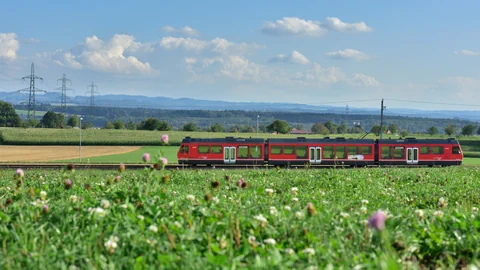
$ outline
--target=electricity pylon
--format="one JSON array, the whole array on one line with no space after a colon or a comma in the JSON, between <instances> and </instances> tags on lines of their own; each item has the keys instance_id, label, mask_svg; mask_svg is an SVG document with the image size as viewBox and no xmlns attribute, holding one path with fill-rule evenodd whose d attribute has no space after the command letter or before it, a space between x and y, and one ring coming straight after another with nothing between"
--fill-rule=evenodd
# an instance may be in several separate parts
<instances>
[{"instance_id":1,"label":"electricity pylon","mask_svg":"<svg viewBox=\"0 0 480 270\"><path fill-rule=\"evenodd\" d=\"M33 62L31 65L31 75L23 77L21 78L24 80L29 79L30 81L30 87L28 88L23 89L16 91L19 92L29 92L28 107L28 114L27 119L35 119L35 106L37 102L36 101L36 92L42 92L46 93L47 91L35 88L35 80L43 80L44 79L35 75L34 64ZM28 103L26 101L21 103L22 104Z\"/></svg>"},{"instance_id":2,"label":"electricity pylon","mask_svg":"<svg viewBox=\"0 0 480 270\"><path fill-rule=\"evenodd\" d=\"M66 92L69 91L73 91L73 89L67 88L67 82L69 82L71 86L72 83L70 79L67 79L65 74L64 73L62 78L57 80L57 85L59 80L60 81L62 82L62 87L60 87L53 90L60 90L61 92L61 110L64 115L66 114L66 108L67 96Z\"/></svg>"}]
</instances>

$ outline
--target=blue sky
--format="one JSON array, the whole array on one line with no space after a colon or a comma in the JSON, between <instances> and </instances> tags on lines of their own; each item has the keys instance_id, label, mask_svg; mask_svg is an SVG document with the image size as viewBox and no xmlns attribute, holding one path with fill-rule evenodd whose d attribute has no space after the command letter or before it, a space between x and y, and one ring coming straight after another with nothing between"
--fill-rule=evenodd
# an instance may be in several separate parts
<instances>
[{"instance_id":1,"label":"blue sky","mask_svg":"<svg viewBox=\"0 0 480 270\"><path fill-rule=\"evenodd\" d=\"M83 95L88 83L95 82L101 94L126 94L238 101L294 102L312 104L346 101L352 107L377 107L381 98L385 98L388 106L430 109L479 109L479 107L467 107L401 102L393 100L414 100L443 103L480 104L480 22L478 1L334 1L139 1L132 2L121 1L10 1L3 3L0 12L0 91L11 91L27 87L26 83L13 79L28 75L31 62L35 62L37 74L46 80L37 86L48 91L56 87L56 81L64 72L72 80L76 95Z\"/></svg>"}]
</instances>

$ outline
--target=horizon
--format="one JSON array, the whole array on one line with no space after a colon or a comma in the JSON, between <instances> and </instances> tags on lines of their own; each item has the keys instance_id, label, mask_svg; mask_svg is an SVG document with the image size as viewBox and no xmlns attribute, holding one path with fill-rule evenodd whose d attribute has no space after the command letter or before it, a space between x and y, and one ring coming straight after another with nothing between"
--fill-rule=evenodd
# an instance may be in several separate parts
<instances>
[{"instance_id":1,"label":"horizon","mask_svg":"<svg viewBox=\"0 0 480 270\"><path fill-rule=\"evenodd\" d=\"M303 104L317 106L364 108L373 109L379 107L382 98L389 102L386 106L391 109L475 111L480 105L470 102L480 99L480 53L478 29L480 23L475 11L480 8L480 2L470 1L459 3L431 1L392 3L373 1L366 3L348 2L348 7L335 3L312 3L297 5L287 1L227 3L219 1L204 3L158 3L154 1L145 1L137 5L128 4L114 5L104 2L87 1L60 5L59 0L42 3L27 0L28 4L9 2L4 4L5 14L0 19L0 91L11 92L27 87L29 83L22 83L19 79L30 74L30 63L35 62L35 75L45 78L43 83L37 82L36 87L49 91L59 86L56 81L65 73L73 82L71 87L80 93L87 91L86 86L94 81L101 95L140 95L148 97L187 98L230 102L277 103ZM57 20L37 20L39 15ZM86 18L87 11L94 20Z\"/></svg>"}]
</instances>

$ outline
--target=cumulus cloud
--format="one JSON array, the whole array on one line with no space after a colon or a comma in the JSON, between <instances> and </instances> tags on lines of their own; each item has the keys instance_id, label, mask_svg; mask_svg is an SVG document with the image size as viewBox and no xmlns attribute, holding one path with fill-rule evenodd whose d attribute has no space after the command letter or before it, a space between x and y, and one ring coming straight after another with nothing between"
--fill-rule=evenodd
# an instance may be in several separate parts
<instances>
[{"instance_id":1,"label":"cumulus cloud","mask_svg":"<svg viewBox=\"0 0 480 270\"><path fill-rule=\"evenodd\" d=\"M151 73L153 70L148 62L143 62L131 54L139 52L151 52L154 48L149 44L143 44L135 41L135 37L128 35L122 35L116 34L111 39L106 42L95 36L85 38L84 44L67 52L59 51L51 57L57 64L77 69L86 68L99 71L124 74L139 73Z\"/></svg>"},{"instance_id":2,"label":"cumulus cloud","mask_svg":"<svg viewBox=\"0 0 480 270\"><path fill-rule=\"evenodd\" d=\"M270 35L279 36L283 35L306 36L320 36L328 31L322 27L320 22L308 20L301 19L296 17L284 17L283 19L272 22L265 22L261 29L262 33Z\"/></svg>"},{"instance_id":3,"label":"cumulus cloud","mask_svg":"<svg viewBox=\"0 0 480 270\"><path fill-rule=\"evenodd\" d=\"M303 55L300 52L296 51L291 51L293 52L289 55L288 56L281 54L278 55L269 60L269 62L275 63L273 62L279 62L295 64L307 64L311 62Z\"/></svg>"},{"instance_id":4,"label":"cumulus cloud","mask_svg":"<svg viewBox=\"0 0 480 270\"><path fill-rule=\"evenodd\" d=\"M453 53L466 56L480 56L480 52L476 52L469 50L462 50L460 51L456 51Z\"/></svg>"},{"instance_id":5,"label":"cumulus cloud","mask_svg":"<svg viewBox=\"0 0 480 270\"><path fill-rule=\"evenodd\" d=\"M375 78L362 74L354 74L353 77L352 77L348 79L348 83L353 86L362 87L376 87L380 85L380 84Z\"/></svg>"},{"instance_id":6,"label":"cumulus cloud","mask_svg":"<svg viewBox=\"0 0 480 270\"><path fill-rule=\"evenodd\" d=\"M186 26L182 28L177 29L173 27L169 26L164 26L162 29L163 31L171 33L179 33L188 36L199 36L199 32L196 30L188 26Z\"/></svg>"},{"instance_id":7,"label":"cumulus cloud","mask_svg":"<svg viewBox=\"0 0 480 270\"><path fill-rule=\"evenodd\" d=\"M261 48L263 48L266 46L254 44L240 43L234 43L222 38L216 38L209 41L192 38L163 37L159 42L159 46L165 49L174 49L181 48L188 51L193 51L197 52L204 51L208 51L216 53L240 55L248 51L254 51Z\"/></svg>"},{"instance_id":8,"label":"cumulus cloud","mask_svg":"<svg viewBox=\"0 0 480 270\"><path fill-rule=\"evenodd\" d=\"M349 23L342 22L339 18L333 17L329 17L325 20L328 20L326 24L329 29L340 32L370 32L374 30L372 28L367 26L365 22Z\"/></svg>"},{"instance_id":9,"label":"cumulus cloud","mask_svg":"<svg viewBox=\"0 0 480 270\"><path fill-rule=\"evenodd\" d=\"M15 60L17 57L16 51L17 52L19 48L19 43L17 39L17 35L14 33L0 33L0 59L9 60Z\"/></svg>"},{"instance_id":10,"label":"cumulus cloud","mask_svg":"<svg viewBox=\"0 0 480 270\"><path fill-rule=\"evenodd\" d=\"M332 84L343 83L343 84L358 87L375 87L381 84L372 77L367 76L363 74L354 74L353 76L349 76L343 72L340 68L335 67L323 68L318 63L314 63L312 68L302 72L297 73L294 79L297 83L300 83L305 85L318 86L324 87Z\"/></svg>"},{"instance_id":11,"label":"cumulus cloud","mask_svg":"<svg viewBox=\"0 0 480 270\"><path fill-rule=\"evenodd\" d=\"M330 58L334 59L347 60L351 60L360 61L369 59L370 57L369 55L363 52L352 49L344 49L346 50L341 50L334 52L328 52L326 55Z\"/></svg>"}]
</instances>

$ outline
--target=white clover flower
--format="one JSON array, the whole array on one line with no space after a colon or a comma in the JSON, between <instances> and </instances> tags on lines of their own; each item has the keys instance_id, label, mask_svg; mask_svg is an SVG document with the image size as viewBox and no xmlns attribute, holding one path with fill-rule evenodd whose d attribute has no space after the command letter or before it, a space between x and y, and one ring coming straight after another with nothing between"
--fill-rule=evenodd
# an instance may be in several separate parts
<instances>
[{"instance_id":1,"label":"white clover flower","mask_svg":"<svg viewBox=\"0 0 480 270\"><path fill-rule=\"evenodd\" d=\"M176 195L178 193L175 191L173 191L173 195Z\"/></svg>"},{"instance_id":2,"label":"white clover flower","mask_svg":"<svg viewBox=\"0 0 480 270\"><path fill-rule=\"evenodd\" d=\"M434 216L438 218L442 218L444 214L442 211L435 211L434 214Z\"/></svg>"},{"instance_id":3,"label":"white clover flower","mask_svg":"<svg viewBox=\"0 0 480 270\"><path fill-rule=\"evenodd\" d=\"M96 208L93 210L96 216L100 217L104 217L106 215L106 211L104 209L100 208Z\"/></svg>"},{"instance_id":4,"label":"white clover flower","mask_svg":"<svg viewBox=\"0 0 480 270\"><path fill-rule=\"evenodd\" d=\"M177 228L182 228L182 224L178 221L175 221L174 224Z\"/></svg>"},{"instance_id":5,"label":"white clover flower","mask_svg":"<svg viewBox=\"0 0 480 270\"><path fill-rule=\"evenodd\" d=\"M195 200L195 196L193 195L188 195L187 194L186 199L190 201L194 201Z\"/></svg>"},{"instance_id":6,"label":"white clover flower","mask_svg":"<svg viewBox=\"0 0 480 270\"><path fill-rule=\"evenodd\" d=\"M72 203L76 203L78 201L78 197L75 195L71 195L70 198L69 198Z\"/></svg>"},{"instance_id":7,"label":"white clover flower","mask_svg":"<svg viewBox=\"0 0 480 270\"><path fill-rule=\"evenodd\" d=\"M315 254L315 250L312 248L305 248L302 252L309 255L313 255Z\"/></svg>"},{"instance_id":8,"label":"white clover flower","mask_svg":"<svg viewBox=\"0 0 480 270\"><path fill-rule=\"evenodd\" d=\"M119 208L127 209L128 207L128 205L127 204L123 204L119 206L121 207Z\"/></svg>"},{"instance_id":9,"label":"white clover flower","mask_svg":"<svg viewBox=\"0 0 480 270\"><path fill-rule=\"evenodd\" d=\"M368 200L361 200L362 205L366 205L370 203L369 202Z\"/></svg>"},{"instance_id":10,"label":"white clover flower","mask_svg":"<svg viewBox=\"0 0 480 270\"><path fill-rule=\"evenodd\" d=\"M295 197L293 198L292 199L293 202L298 202L299 200L299 199Z\"/></svg>"},{"instance_id":11,"label":"white clover flower","mask_svg":"<svg viewBox=\"0 0 480 270\"><path fill-rule=\"evenodd\" d=\"M363 205L360 209L360 210L362 214L366 214L367 212L367 208L364 206Z\"/></svg>"},{"instance_id":12,"label":"white clover flower","mask_svg":"<svg viewBox=\"0 0 480 270\"><path fill-rule=\"evenodd\" d=\"M262 226L265 226L268 222L266 218L261 214L260 215L254 216L254 220L255 219L260 222Z\"/></svg>"},{"instance_id":13,"label":"white clover flower","mask_svg":"<svg viewBox=\"0 0 480 270\"><path fill-rule=\"evenodd\" d=\"M154 225L150 225L148 229L153 232L157 233L158 231L158 227Z\"/></svg>"},{"instance_id":14,"label":"white clover flower","mask_svg":"<svg viewBox=\"0 0 480 270\"><path fill-rule=\"evenodd\" d=\"M172 200L169 204L170 207L174 207L173 206L175 202L173 201Z\"/></svg>"},{"instance_id":15,"label":"white clover flower","mask_svg":"<svg viewBox=\"0 0 480 270\"><path fill-rule=\"evenodd\" d=\"M445 198L441 197L438 202L438 206L442 207L446 207L448 203L446 202Z\"/></svg>"},{"instance_id":16,"label":"white clover flower","mask_svg":"<svg viewBox=\"0 0 480 270\"><path fill-rule=\"evenodd\" d=\"M360 222L361 224L366 226L367 224L368 226L368 220L361 220Z\"/></svg>"},{"instance_id":17,"label":"white clover flower","mask_svg":"<svg viewBox=\"0 0 480 270\"><path fill-rule=\"evenodd\" d=\"M46 200L47 194L47 192L45 191L41 191L40 193L40 197L42 200Z\"/></svg>"},{"instance_id":18,"label":"white clover flower","mask_svg":"<svg viewBox=\"0 0 480 270\"><path fill-rule=\"evenodd\" d=\"M287 205L283 207L285 208L284 209L288 211L291 211L291 207Z\"/></svg>"},{"instance_id":19,"label":"white clover flower","mask_svg":"<svg viewBox=\"0 0 480 270\"><path fill-rule=\"evenodd\" d=\"M39 199L35 200L37 201L31 202L31 203L33 206L38 207L43 207L43 204L41 200Z\"/></svg>"},{"instance_id":20,"label":"white clover flower","mask_svg":"<svg viewBox=\"0 0 480 270\"><path fill-rule=\"evenodd\" d=\"M300 211L297 211L295 214L296 218L298 219L302 219L304 217L304 213Z\"/></svg>"},{"instance_id":21,"label":"white clover flower","mask_svg":"<svg viewBox=\"0 0 480 270\"><path fill-rule=\"evenodd\" d=\"M295 252L292 248L289 248L284 251L289 255L291 255L295 254Z\"/></svg>"},{"instance_id":22,"label":"white clover flower","mask_svg":"<svg viewBox=\"0 0 480 270\"><path fill-rule=\"evenodd\" d=\"M214 197L213 196L212 201L214 204L218 204L219 202L219 201L218 197Z\"/></svg>"},{"instance_id":23,"label":"white clover flower","mask_svg":"<svg viewBox=\"0 0 480 270\"><path fill-rule=\"evenodd\" d=\"M292 187L291 190L293 195L297 195L298 189L297 187Z\"/></svg>"},{"instance_id":24,"label":"white clover flower","mask_svg":"<svg viewBox=\"0 0 480 270\"><path fill-rule=\"evenodd\" d=\"M478 208L476 207L472 207L472 212L477 213L478 212Z\"/></svg>"},{"instance_id":25,"label":"white clover flower","mask_svg":"<svg viewBox=\"0 0 480 270\"><path fill-rule=\"evenodd\" d=\"M350 214L342 212L342 213L339 214L344 218L346 218L350 217Z\"/></svg>"},{"instance_id":26,"label":"white clover flower","mask_svg":"<svg viewBox=\"0 0 480 270\"><path fill-rule=\"evenodd\" d=\"M110 202L107 200L102 200L101 203L102 207L105 209L109 208L110 206Z\"/></svg>"},{"instance_id":27,"label":"white clover flower","mask_svg":"<svg viewBox=\"0 0 480 270\"><path fill-rule=\"evenodd\" d=\"M256 245L256 240L255 236L250 235L248 238L248 243L252 245Z\"/></svg>"},{"instance_id":28,"label":"white clover flower","mask_svg":"<svg viewBox=\"0 0 480 270\"><path fill-rule=\"evenodd\" d=\"M157 240L153 239L147 239L146 241L149 245L153 247L157 244Z\"/></svg>"},{"instance_id":29,"label":"white clover flower","mask_svg":"<svg viewBox=\"0 0 480 270\"><path fill-rule=\"evenodd\" d=\"M144 220L144 216L142 215L138 215L137 218L141 220Z\"/></svg>"},{"instance_id":30,"label":"white clover flower","mask_svg":"<svg viewBox=\"0 0 480 270\"><path fill-rule=\"evenodd\" d=\"M268 188L264 190L266 191L265 192L270 195L274 193L274 190L269 188Z\"/></svg>"},{"instance_id":31,"label":"white clover flower","mask_svg":"<svg viewBox=\"0 0 480 270\"><path fill-rule=\"evenodd\" d=\"M416 215L421 219L425 218L424 217L424 211L419 209L418 209L416 210L415 211L415 215Z\"/></svg>"},{"instance_id":32,"label":"white clover flower","mask_svg":"<svg viewBox=\"0 0 480 270\"><path fill-rule=\"evenodd\" d=\"M118 246L118 241L119 241L118 237L114 236L111 236L109 239L104 245L107 250L110 254L113 254Z\"/></svg>"},{"instance_id":33,"label":"white clover flower","mask_svg":"<svg viewBox=\"0 0 480 270\"><path fill-rule=\"evenodd\" d=\"M276 216L278 214L277 209L273 206L271 206L270 209L270 214L274 216Z\"/></svg>"},{"instance_id":34,"label":"white clover flower","mask_svg":"<svg viewBox=\"0 0 480 270\"><path fill-rule=\"evenodd\" d=\"M263 242L266 244L270 245L274 245L276 244L276 240L272 238L267 238L269 239L265 239Z\"/></svg>"}]
</instances>

